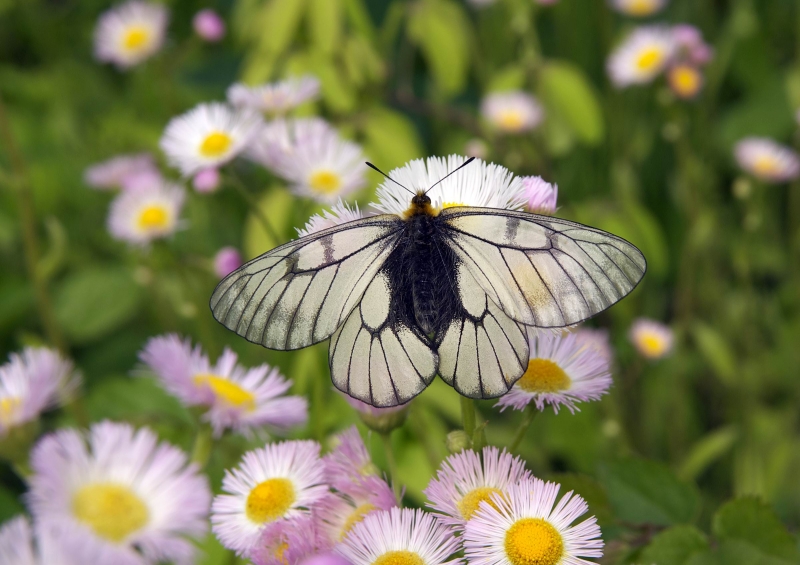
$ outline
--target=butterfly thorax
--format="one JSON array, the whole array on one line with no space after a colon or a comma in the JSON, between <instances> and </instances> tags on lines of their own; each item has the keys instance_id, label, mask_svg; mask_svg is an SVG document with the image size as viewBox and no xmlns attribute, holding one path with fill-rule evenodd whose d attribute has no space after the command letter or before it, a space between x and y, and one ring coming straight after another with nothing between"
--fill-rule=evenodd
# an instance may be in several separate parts
<instances>
[{"instance_id":1,"label":"butterfly thorax","mask_svg":"<svg viewBox=\"0 0 800 565\"><path fill-rule=\"evenodd\" d=\"M439 210L432 206L430 198L425 193L420 191L412 199L409 207L402 215L403 219L409 220L410 218L421 215L434 217L439 214Z\"/></svg>"}]
</instances>

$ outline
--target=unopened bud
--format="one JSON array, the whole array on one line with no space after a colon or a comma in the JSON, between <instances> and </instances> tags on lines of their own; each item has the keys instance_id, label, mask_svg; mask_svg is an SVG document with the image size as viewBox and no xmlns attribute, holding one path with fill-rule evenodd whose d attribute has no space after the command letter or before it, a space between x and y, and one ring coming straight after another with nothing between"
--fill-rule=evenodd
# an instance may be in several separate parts
<instances>
[{"instance_id":1,"label":"unopened bud","mask_svg":"<svg viewBox=\"0 0 800 565\"><path fill-rule=\"evenodd\" d=\"M447 448L450 453L456 453L472 447L472 441L468 433L462 430L454 430L447 434L446 443Z\"/></svg>"}]
</instances>

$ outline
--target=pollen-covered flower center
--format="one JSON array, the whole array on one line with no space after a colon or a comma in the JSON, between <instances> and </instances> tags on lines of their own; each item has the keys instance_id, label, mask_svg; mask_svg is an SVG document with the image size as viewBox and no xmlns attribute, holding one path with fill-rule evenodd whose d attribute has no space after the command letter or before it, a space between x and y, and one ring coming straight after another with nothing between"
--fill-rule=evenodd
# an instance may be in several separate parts
<instances>
[{"instance_id":1,"label":"pollen-covered flower center","mask_svg":"<svg viewBox=\"0 0 800 565\"><path fill-rule=\"evenodd\" d=\"M85 486L76 492L72 500L72 512L77 519L87 525L99 536L113 542L121 542L133 533L146 526L149 520L149 511L142 499L129 488L123 485L112 483L94 483Z\"/></svg>"},{"instance_id":2,"label":"pollen-covered flower center","mask_svg":"<svg viewBox=\"0 0 800 565\"><path fill-rule=\"evenodd\" d=\"M629 4L628 11L631 15L640 16L644 16L649 15L654 12L657 7L657 3L653 0L634 0Z\"/></svg>"},{"instance_id":3,"label":"pollen-covered flower center","mask_svg":"<svg viewBox=\"0 0 800 565\"><path fill-rule=\"evenodd\" d=\"M561 535L555 527L545 520L537 518L524 518L514 523L507 532L505 538L505 551L512 565L555 565L560 562L564 552L564 543Z\"/></svg>"},{"instance_id":4,"label":"pollen-covered flower center","mask_svg":"<svg viewBox=\"0 0 800 565\"><path fill-rule=\"evenodd\" d=\"M763 175L770 175L778 173L780 170L780 166L776 159L769 155L761 155L753 163L753 170L757 173Z\"/></svg>"},{"instance_id":5,"label":"pollen-covered flower center","mask_svg":"<svg viewBox=\"0 0 800 565\"><path fill-rule=\"evenodd\" d=\"M133 26L126 31L123 38L123 46L128 50L136 50L141 48L147 44L151 35L147 28L139 26Z\"/></svg>"},{"instance_id":6,"label":"pollen-covered flower center","mask_svg":"<svg viewBox=\"0 0 800 565\"><path fill-rule=\"evenodd\" d=\"M200 146L200 153L205 157L213 158L223 156L229 149L233 142L232 137L224 132L216 131L207 135L202 142Z\"/></svg>"},{"instance_id":7,"label":"pollen-covered flower center","mask_svg":"<svg viewBox=\"0 0 800 565\"><path fill-rule=\"evenodd\" d=\"M167 228L169 223L169 214L166 208L161 205L149 205L142 209L138 218L138 225L143 230L161 230Z\"/></svg>"},{"instance_id":8,"label":"pollen-covered flower center","mask_svg":"<svg viewBox=\"0 0 800 565\"><path fill-rule=\"evenodd\" d=\"M393 551L389 551L379 556L371 565L424 565L423 559L415 552L404 550L395 550Z\"/></svg>"},{"instance_id":9,"label":"pollen-covered flower center","mask_svg":"<svg viewBox=\"0 0 800 565\"><path fill-rule=\"evenodd\" d=\"M676 67L671 71L670 76L672 79L672 83L677 93L682 96L692 96L699 90L701 78L699 72L695 68L688 65L682 65Z\"/></svg>"},{"instance_id":10,"label":"pollen-covered flower center","mask_svg":"<svg viewBox=\"0 0 800 565\"><path fill-rule=\"evenodd\" d=\"M341 529L339 541L342 541L346 535L352 528L354 526L362 521L366 515L377 509L372 503L365 503L355 508L351 514L346 519Z\"/></svg>"},{"instance_id":11,"label":"pollen-covered flower center","mask_svg":"<svg viewBox=\"0 0 800 565\"><path fill-rule=\"evenodd\" d=\"M285 478L271 478L260 483L249 493L246 504L246 515L251 521L259 524L273 521L284 516L296 499L295 489L291 481Z\"/></svg>"},{"instance_id":12,"label":"pollen-covered flower center","mask_svg":"<svg viewBox=\"0 0 800 565\"><path fill-rule=\"evenodd\" d=\"M526 371L517 383L524 391L532 393L553 393L567 390L571 384L571 380L564 370L558 364L548 359L536 358L530 360Z\"/></svg>"},{"instance_id":13,"label":"pollen-covered flower center","mask_svg":"<svg viewBox=\"0 0 800 565\"><path fill-rule=\"evenodd\" d=\"M441 211L448 208L464 206L464 204L460 202L443 202L440 207Z\"/></svg>"},{"instance_id":14,"label":"pollen-covered flower center","mask_svg":"<svg viewBox=\"0 0 800 565\"><path fill-rule=\"evenodd\" d=\"M0 400L0 424L7 425L13 423L16 419L22 404L21 399L16 397L5 397Z\"/></svg>"},{"instance_id":15,"label":"pollen-covered flower center","mask_svg":"<svg viewBox=\"0 0 800 565\"><path fill-rule=\"evenodd\" d=\"M509 110L501 111L497 117L497 124L503 129L511 131L516 131L522 128L524 124L524 118L521 112L517 110Z\"/></svg>"},{"instance_id":16,"label":"pollen-covered flower center","mask_svg":"<svg viewBox=\"0 0 800 565\"><path fill-rule=\"evenodd\" d=\"M639 70L647 72L647 71L651 71L661 65L664 59L664 55L663 50L657 47L650 47L643 50L638 56L636 60L636 65Z\"/></svg>"},{"instance_id":17,"label":"pollen-covered flower center","mask_svg":"<svg viewBox=\"0 0 800 565\"><path fill-rule=\"evenodd\" d=\"M659 336L652 334L641 336L640 341L641 347L645 354L651 356L660 356L666 349L666 342Z\"/></svg>"},{"instance_id":18,"label":"pollen-covered flower center","mask_svg":"<svg viewBox=\"0 0 800 565\"><path fill-rule=\"evenodd\" d=\"M329 170L320 170L315 172L310 176L309 183L312 189L317 192L324 194L332 194L338 191L341 185L341 179L339 174Z\"/></svg>"},{"instance_id":19,"label":"pollen-covered flower center","mask_svg":"<svg viewBox=\"0 0 800 565\"><path fill-rule=\"evenodd\" d=\"M479 508L482 501L486 502L496 509L497 508L492 498L492 494L502 494L502 491L493 487L480 487L467 492L457 504L458 509L464 519L468 521Z\"/></svg>"},{"instance_id":20,"label":"pollen-covered flower center","mask_svg":"<svg viewBox=\"0 0 800 565\"><path fill-rule=\"evenodd\" d=\"M246 390L228 379L211 374L199 374L194 376L193 381L197 386L210 388L216 398L225 404L235 407L247 410L251 410L255 409L255 402L256 398L254 394Z\"/></svg>"}]
</instances>

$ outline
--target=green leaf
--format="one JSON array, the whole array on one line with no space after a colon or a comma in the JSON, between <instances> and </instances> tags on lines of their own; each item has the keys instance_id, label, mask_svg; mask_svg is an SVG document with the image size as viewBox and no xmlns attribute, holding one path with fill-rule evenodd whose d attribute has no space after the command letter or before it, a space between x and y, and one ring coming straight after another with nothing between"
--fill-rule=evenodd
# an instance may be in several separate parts
<instances>
[{"instance_id":1,"label":"green leaf","mask_svg":"<svg viewBox=\"0 0 800 565\"><path fill-rule=\"evenodd\" d=\"M486 89L489 92L513 90L521 89L525 86L526 73L524 68L519 65L515 64L504 67L492 76Z\"/></svg>"},{"instance_id":2,"label":"green leaf","mask_svg":"<svg viewBox=\"0 0 800 565\"><path fill-rule=\"evenodd\" d=\"M713 532L721 540L732 542L743 549L745 548L754 555L761 554L765 558L776 558L779 562L796 563L800 562L800 554L796 542L779 520L771 508L755 497L743 497L726 503L718 511L713 520Z\"/></svg>"},{"instance_id":3,"label":"green leaf","mask_svg":"<svg viewBox=\"0 0 800 565\"><path fill-rule=\"evenodd\" d=\"M244 66L242 77L245 82L252 83L264 81L270 78L275 62L283 53L287 49L297 30L306 4L306 0L271 0L263 4L253 17L254 25L247 25L248 34L253 34L249 37L257 44L252 49Z\"/></svg>"},{"instance_id":4,"label":"green leaf","mask_svg":"<svg viewBox=\"0 0 800 565\"><path fill-rule=\"evenodd\" d=\"M469 63L469 41L470 29L469 22L461 6L450 0L424 0L412 7L408 25L408 33L411 41L420 48L436 84L442 95L449 97L461 92L466 85Z\"/></svg>"},{"instance_id":5,"label":"green leaf","mask_svg":"<svg viewBox=\"0 0 800 565\"><path fill-rule=\"evenodd\" d=\"M309 0L308 20L309 26L309 35L313 46L322 53L330 56L341 44L343 13L342 0Z\"/></svg>"},{"instance_id":6,"label":"green leaf","mask_svg":"<svg viewBox=\"0 0 800 565\"><path fill-rule=\"evenodd\" d=\"M579 140L588 145L597 145L603 140L605 129L602 110L595 90L581 69L569 62L547 62L540 74L540 93L548 111L556 113L563 117L573 130Z\"/></svg>"},{"instance_id":7,"label":"green leaf","mask_svg":"<svg viewBox=\"0 0 800 565\"><path fill-rule=\"evenodd\" d=\"M706 535L692 525L679 525L668 529L656 535L642 553L639 561L646 563L652 563L656 565L687 565L694 556L708 551L709 545Z\"/></svg>"},{"instance_id":8,"label":"green leaf","mask_svg":"<svg viewBox=\"0 0 800 565\"><path fill-rule=\"evenodd\" d=\"M695 516L699 503L699 496L695 487L681 481L665 466L657 462L631 458L608 463L600 468L600 479L606 488L617 518L623 521L639 524L670 525L690 522Z\"/></svg>"},{"instance_id":9,"label":"green leaf","mask_svg":"<svg viewBox=\"0 0 800 565\"><path fill-rule=\"evenodd\" d=\"M24 512L24 508L16 495L4 486L0 485L0 526L4 522Z\"/></svg>"},{"instance_id":10,"label":"green leaf","mask_svg":"<svg viewBox=\"0 0 800 565\"><path fill-rule=\"evenodd\" d=\"M728 385L735 385L738 373L735 355L721 333L709 326L701 322L695 322L692 326L692 332L699 350L721 380Z\"/></svg>"},{"instance_id":11,"label":"green leaf","mask_svg":"<svg viewBox=\"0 0 800 565\"><path fill-rule=\"evenodd\" d=\"M270 223L279 236L289 232L293 216L292 210L296 205L296 200L288 191L280 187L271 187L259 201L259 208ZM257 215L251 212L245 221L243 242L243 250L247 258L255 257L285 242L286 241L275 241L265 229Z\"/></svg>"},{"instance_id":12,"label":"green leaf","mask_svg":"<svg viewBox=\"0 0 800 565\"><path fill-rule=\"evenodd\" d=\"M679 477L685 480L693 480L732 448L739 437L738 430L732 426L728 426L709 433L694 444L681 465L678 473Z\"/></svg>"},{"instance_id":13,"label":"green leaf","mask_svg":"<svg viewBox=\"0 0 800 565\"><path fill-rule=\"evenodd\" d=\"M374 107L368 111L364 124L363 131L365 138L365 148L370 157L378 163L380 167L386 170L399 166L410 160L418 158L423 155L422 143L414 126L406 117L399 113L384 107Z\"/></svg>"},{"instance_id":14,"label":"green leaf","mask_svg":"<svg viewBox=\"0 0 800 565\"><path fill-rule=\"evenodd\" d=\"M138 313L142 296L141 288L133 279L130 272L125 267L107 266L91 266L70 275L65 279L57 290L55 300L55 308L57 319L71 340L77 343L86 343L103 336L123 325Z\"/></svg>"}]
</instances>

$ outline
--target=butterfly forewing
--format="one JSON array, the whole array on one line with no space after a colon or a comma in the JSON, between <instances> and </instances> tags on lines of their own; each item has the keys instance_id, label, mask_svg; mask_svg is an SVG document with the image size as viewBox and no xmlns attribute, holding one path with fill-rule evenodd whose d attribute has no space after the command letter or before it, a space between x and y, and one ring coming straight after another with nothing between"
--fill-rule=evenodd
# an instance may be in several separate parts
<instances>
[{"instance_id":1,"label":"butterfly forewing","mask_svg":"<svg viewBox=\"0 0 800 565\"><path fill-rule=\"evenodd\" d=\"M220 282L212 295L210 305L215 318L227 327L249 340L269 348L282 350L302 348L324 340L332 335L359 301L380 268L397 243L404 222L394 216L383 215L355 221L309 235L279 247L249 262Z\"/></svg>"},{"instance_id":2,"label":"butterfly forewing","mask_svg":"<svg viewBox=\"0 0 800 565\"><path fill-rule=\"evenodd\" d=\"M569 326L580 322L608 308L632 290L642 278L646 269L645 259L637 248L623 239L599 230L557 218L505 210L460 207L448 209L442 212L447 240L482 290L513 320L526 325L547 328Z\"/></svg>"}]
</instances>

